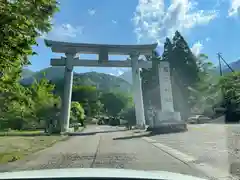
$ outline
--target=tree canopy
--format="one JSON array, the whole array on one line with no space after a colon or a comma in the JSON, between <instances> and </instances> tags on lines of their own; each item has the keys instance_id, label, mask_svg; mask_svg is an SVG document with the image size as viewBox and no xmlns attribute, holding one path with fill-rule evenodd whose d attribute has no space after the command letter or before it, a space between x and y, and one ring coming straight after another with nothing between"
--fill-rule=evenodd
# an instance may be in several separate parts
<instances>
[{"instance_id":1,"label":"tree canopy","mask_svg":"<svg viewBox=\"0 0 240 180\"><path fill-rule=\"evenodd\" d=\"M125 95L126 94L114 93L108 92L110 93L103 93L101 96L100 100L103 104L104 109L106 113L110 114L112 116L117 116L123 109L127 108L130 103L131 105L131 101L132 101L130 97Z\"/></svg>"},{"instance_id":2,"label":"tree canopy","mask_svg":"<svg viewBox=\"0 0 240 180\"><path fill-rule=\"evenodd\" d=\"M177 30L172 40L167 37L164 46L164 50L161 56L155 52L152 56L148 56L146 60L152 61L153 65L152 69L143 69L141 74L142 78L143 94L145 95L144 100L145 109L151 106L153 106L158 109L161 109L160 98L160 91L159 86L162 86L159 83L158 70L159 66L158 65L160 61L166 61L170 64L173 95L173 99L175 110L182 112L182 114L189 114L190 108L189 100L190 94L189 88L194 87L196 83L200 80L199 67L197 63L197 59L195 55L191 51L187 43L181 34Z\"/></svg>"}]
</instances>

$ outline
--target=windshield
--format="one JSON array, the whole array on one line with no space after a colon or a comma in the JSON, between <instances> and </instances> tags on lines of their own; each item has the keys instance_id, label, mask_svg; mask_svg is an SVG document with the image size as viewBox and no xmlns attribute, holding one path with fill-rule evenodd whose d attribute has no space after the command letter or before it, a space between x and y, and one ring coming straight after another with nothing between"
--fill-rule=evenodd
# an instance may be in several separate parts
<instances>
[{"instance_id":1,"label":"windshield","mask_svg":"<svg viewBox=\"0 0 240 180\"><path fill-rule=\"evenodd\" d=\"M167 171L205 178L222 178L237 176L240 168L239 155L239 108L240 82L239 37L240 27L239 17L240 1L236 0L128 0L123 1L105 0L0 0L0 132L0 172L13 171L67 168L99 168Z\"/></svg>"}]
</instances>

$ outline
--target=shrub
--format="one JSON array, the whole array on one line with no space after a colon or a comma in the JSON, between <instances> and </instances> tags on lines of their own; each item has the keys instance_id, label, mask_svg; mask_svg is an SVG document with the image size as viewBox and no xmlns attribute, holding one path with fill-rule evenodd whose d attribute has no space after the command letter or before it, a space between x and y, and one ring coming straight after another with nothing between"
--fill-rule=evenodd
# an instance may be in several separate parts
<instances>
[{"instance_id":1,"label":"shrub","mask_svg":"<svg viewBox=\"0 0 240 180\"><path fill-rule=\"evenodd\" d=\"M82 127L84 125L84 121L85 117L84 110L81 105L80 103L76 102L72 102L71 105L71 113L70 122L73 123L81 123Z\"/></svg>"}]
</instances>

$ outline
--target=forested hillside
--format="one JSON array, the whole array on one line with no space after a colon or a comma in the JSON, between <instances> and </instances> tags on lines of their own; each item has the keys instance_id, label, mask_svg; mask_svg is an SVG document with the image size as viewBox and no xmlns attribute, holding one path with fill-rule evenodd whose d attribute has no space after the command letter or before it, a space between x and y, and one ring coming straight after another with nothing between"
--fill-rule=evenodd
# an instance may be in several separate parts
<instances>
[{"instance_id":1,"label":"forested hillside","mask_svg":"<svg viewBox=\"0 0 240 180\"><path fill-rule=\"evenodd\" d=\"M30 70L25 68L24 70L23 68L23 74L20 82L23 84L28 85L33 83L35 79L36 80L39 80L43 78L45 78L49 80L53 80L54 81L62 79L64 76L64 67L50 67L46 68L36 72L32 72L29 76L24 76L26 73L27 75Z\"/></svg>"},{"instance_id":2,"label":"forested hillside","mask_svg":"<svg viewBox=\"0 0 240 180\"><path fill-rule=\"evenodd\" d=\"M111 75L102 73L94 72L89 72L85 73L74 73L74 78L73 83L74 85L89 86L94 86L98 88L96 89L107 91L112 91L125 92L130 93L131 91L131 85L123 79L116 76ZM32 75L25 78L23 77L20 82L24 85L28 85L33 83L35 79L36 80L38 81L44 78L45 78L55 84L57 84L61 86L64 82L64 67L50 67L35 73L32 73ZM23 72L29 71L28 69L24 69Z\"/></svg>"},{"instance_id":3,"label":"forested hillside","mask_svg":"<svg viewBox=\"0 0 240 180\"><path fill-rule=\"evenodd\" d=\"M123 79L132 84L132 73L131 71L127 71L125 72L121 75L119 77ZM240 60L236 60L238 61L235 61L231 63L229 63L230 67L234 70L236 71L240 71ZM210 73L215 76L219 78L220 78L219 69L218 65L217 67L210 69L209 68L209 73ZM221 67L223 68L223 73L226 74L231 73L231 70L226 66Z\"/></svg>"}]
</instances>

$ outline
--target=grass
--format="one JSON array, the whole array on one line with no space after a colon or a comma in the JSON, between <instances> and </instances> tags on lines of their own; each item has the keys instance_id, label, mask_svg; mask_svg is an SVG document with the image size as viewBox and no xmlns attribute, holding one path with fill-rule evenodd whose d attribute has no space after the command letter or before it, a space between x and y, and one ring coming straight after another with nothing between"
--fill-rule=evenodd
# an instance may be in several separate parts
<instances>
[{"instance_id":1,"label":"grass","mask_svg":"<svg viewBox=\"0 0 240 180\"><path fill-rule=\"evenodd\" d=\"M69 136L53 135L49 136L45 135L44 131L42 130L35 130L29 131L23 130L21 131L11 130L9 131L0 131L0 165L6 163L15 161L21 159L26 156L38 151L42 150L53 145L57 142L59 141L66 140ZM85 127L81 127L76 131L79 132L83 131Z\"/></svg>"},{"instance_id":2,"label":"grass","mask_svg":"<svg viewBox=\"0 0 240 180\"><path fill-rule=\"evenodd\" d=\"M58 135L54 136L44 136L42 131L12 131L8 132L0 132L0 164L5 164L3 163L12 162L21 159L26 156L33 153L51 146L57 142L62 140L66 140L67 136L62 136Z\"/></svg>"},{"instance_id":3,"label":"grass","mask_svg":"<svg viewBox=\"0 0 240 180\"><path fill-rule=\"evenodd\" d=\"M37 130L28 131L26 130L12 130L8 131L0 131L0 136L16 136L20 135L18 136L22 135L20 136L25 135L41 135L45 134L43 132L45 131Z\"/></svg>"}]
</instances>

